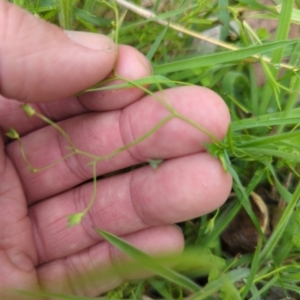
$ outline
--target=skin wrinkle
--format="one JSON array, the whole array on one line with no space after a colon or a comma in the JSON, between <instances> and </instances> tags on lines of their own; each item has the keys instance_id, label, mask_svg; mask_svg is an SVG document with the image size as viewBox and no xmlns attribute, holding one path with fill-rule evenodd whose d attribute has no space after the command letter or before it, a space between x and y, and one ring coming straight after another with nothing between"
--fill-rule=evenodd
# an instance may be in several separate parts
<instances>
[{"instance_id":1,"label":"skin wrinkle","mask_svg":"<svg viewBox=\"0 0 300 300\"><path fill-rule=\"evenodd\" d=\"M90 277L92 271L97 269L97 265L93 265L93 259L91 258L91 254L92 248L88 248L90 249L87 249L87 255L83 256L81 252L77 258L76 258L72 256L68 261L70 263L69 268L72 273L74 276L70 275L72 284L74 287L74 289L78 288L81 290L77 290L77 295L92 296L93 296L93 292L91 288L92 285L89 279L89 275ZM81 264L81 268L76 267ZM82 259L85 258L84 260Z\"/></svg>"},{"instance_id":2,"label":"skin wrinkle","mask_svg":"<svg viewBox=\"0 0 300 300\"><path fill-rule=\"evenodd\" d=\"M78 226L82 227L85 233L85 235L89 237L95 243L99 241L100 239L99 234L98 236L94 229L95 225L95 223L93 217L93 216L94 211L93 206L84 217L81 222ZM75 211L78 212L82 211L88 204L91 198L92 194L92 192L87 198L85 193L84 192L85 189L83 185L77 188L79 190L76 194L78 199L74 198L75 207Z\"/></svg>"},{"instance_id":3,"label":"skin wrinkle","mask_svg":"<svg viewBox=\"0 0 300 300\"><path fill-rule=\"evenodd\" d=\"M0 60L3 56L3 49L4 45L6 45L5 41L9 41L13 33L9 32L10 29L15 27L15 23L14 13L10 12L15 9L13 5L7 5L6 1L2 2L0 0L0 19L7 23L4 23L3 26L0 26L0 37L2 42L0 44ZM4 75L5 73L1 64L0 65L0 91L3 91L4 83L3 85L3 80L5 77ZM22 22L25 16L23 13L21 20L21 24L17 24L22 25ZM20 31L22 27L23 26L16 26ZM13 20L12 25L8 23L12 20ZM12 13L13 17L10 16ZM18 20L20 23L19 19Z\"/></svg>"},{"instance_id":4,"label":"skin wrinkle","mask_svg":"<svg viewBox=\"0 0 300 300\"><path fill-rule=\"evenodd\" d=\"M125 145L135 140L134 135L133 137L132 123L132 119L128 117L129 115L127 114L126 116L126 109L127 108L123 109L119 119L119 129L121 140L122 138L123 145ZM127 150L127 151L133 160L136 161L136 164L142 163L146 161L143 158L143 157L139 151L139 147L133 146L134 150L133 152L132 147L128 149ZM130 141L128 142L126 141L125 134L122 128L126 128L128 133L129 133L130 139ZM123 118L123 114L125 114L126 117L124 123L122 122ZM136 154L133 153L136 152ZM125 124L124 126L122 125ZM128 124L127 126L125 125Z\"/></svg>"},{"instance_id":5,"label":"skin wrinkle","mask_svg":"<svg viewBox=\"0 0 300 300\"><path fill-rule=\"evenodd\" d=\"M6 233L5 235L5 227L3 228L1 228L1 233L2 231L4 237L6 236L6 238L1 238L1 247L2 249L6 250L10 250L11 249L18 246L19 245L13 245L13 247L9 241L9 240L14 239L16 238L14 237L21 235L21 237L24 233L24 227L20 228L23 231L17 232L12 232L9 230L10 232L9 237ZM23 220L27 220L28 216L26 215L24 216L18 220L16 220L15 224L19 222L23 222ZM15 228L19 228L18 226L15 226ZM5 240L8 240L6 243ZM3 248L3 246L7 246L5 247ZM29 219L28 221L30 222ZM15 239L18 240L20 239Z\"/></svg>"},{"instance_id":6,"label":"skin wrinkle","mask_svg":"<svg viewBox=\"0 0 300 300\"><path fill-rule=\"evenodd\" d=\"M86 178L92 178L92 169L91 167L88 171L84 166L82 160L79 159L84 156L76 155L71 156L73 157L68 158L65 162L69 169L75 176L76 177L80 179L80 183L82 181L86 181ZM88 139L85 133L84 135L83 132L86 132L86 126L84 126L85 119L80 119L80 123L79 124L80 126L77 131L77 136L81 137L79 139L80 141L84 141ZM92 137L94 139L98 138L93 136L98 134L98 133L92 132L91 135L92 135L89 139L90 141ZM74 160L75 158L76 162L71 164L72 160L71 162L72 158ZM97 175L97 176L101 175L101 172L99 175L99 171L98 170ZM84 157L84 159L85 159L92 160L89 158ZM94 152L90 150L87 152L91 153ZM93 113L91 114L98 115L98 113L97 113ZM64 139L61 135L61 140L65 140ZM86 116L88 117L88 113ZM62 153L62 155L66 155L64 154ZM107 143L106 140L105 143ZM63 126L62 127L64 130ZM82 144L84 143L79 143Z\"/></svg>"},{"instance_id":7,"label":"skin wrinkle","mask_svg":"<svg viewBox=\"0 0 300 300\"><path fill-rule=\"evenodd\" d=\"M13 265L17 267L20 270L29 273L35 272L35 264L32 259L27 253L23 252L14 252L16 253L11 253L8 257Z\"/></svg>"},{"instance_id":8,"label":"skin wrinkle","mask_svg":"<svg viewBox=\"0 0 300 300\"><path fill-rule=\"evenodd\" d=\"M136 214L143 224L145 224L145 228L152 225L151 222L149 222L142 211L138 210L135 203L137 201L133 199L138 199L137 194L138 196L138 193L134 191L138 188L137 186L133 184L135 175L139 170L140 169L132 171L132 173L130 179L130 184L129 182L130 189L129 187L130 194L129 196L131 200L132 206L134 210L135 214ZM157 225L159 224L154 224Z\"/></svg>"},{"instance_id":9,"label":"skin wrinkle","mask_svg":"<svg viewBox=\"0 0 300 300\"><path fill-rule=\"evenodd\" d=\"M85 181L88 176L90 176L90 173L84 168L83 168L82 164L79 159L79 155L76 154L69 157L63 161L63 162L73 176L79 179L79 182ZM68 144L65 138L57 131L57 138L58 144L60 151L61 157L64 157L69 152L65 153L68 146ZM82 136L82 132L81 128L82 126L82 122L80 122L80 127L78 131L80 136ZM62 124L59 124L64 131L63 121Z\"/></svg>"},{"instance_id":10,"label":"skin wrinkle","mask_svg":"<svg viewBox=\"0 0 300 300\"><path fill-rule=\"evenodd\" d=\"M59 274L60 276L58 277L63 278L63 280L64 286L66 282L69 288L70 293L71 291L71 295L76 295L74 287L72 283L71 273L69 272L68 263L68 257L66 257L54 262L55 263L60 263L63 265L59 266L62 271L63 271L63 275ZM53 290L53 287L51 287L50 290Z\"/></svg>"},{"instance_id":11,"label":"skin wrinkle","mask_svg":"<svg viewBox=\"0 0 300 300\"><path fill-rule=\"evenodd\" d=\"M128 173L127 179L128 183L124 183L124 187L125 186L129 188L126 188L126 195L124 196L123 197L128 199L129 196L129 203L131 204L131 208L133 209L133 213L134 213L136 217L134 218L135 220L135 223L138 223L139 228L137 228L137 230L148 227L148 224L144 222L144 220L140 217L135 208L134 204L132 200L131 189L131 182L134 171L130 171L132 172ZM133 217L132 215L131 219L133 219ZM138 220L136 220L137 217Z\"/></svg>"},{"instance_id":12,"label":"skin wrinkle","mask_svg":"<svg viewBox=\"0 0 300 300\"><path fill-rule=\"evenodd\" d=\"M4 250L7 256L10 260L13 265L18 269L27 272L32 272L35 266L37 265L38 261L37 254L35 250L33 254L34 255L31 255L25 252L21 252L18 248L19 245L17 244L10 243L9 241L5 241L2 237L1 242L1 250ZM24 231L22 232L15 232L14 234L10 233L8 240L22 240L22 236L24 236ZM25 215L24 219L28 219L27 215L26 217ZM26 221L30 222L30 219ZM23 259L20 259L20 255L21 257ZM20 236L20 238L17 237ZM21 221L23 220L18 220Z\"/></svg>"},{"instance_id":13,"label":"skin wrinkle","mask_svg":"<svg viewBox=\"0 0 300 300\"><path fill-rule=\"evenodd\" d=\"M95 272L95 270L99 269L99 264L102 268L102 259L98 265L90 266L93 265L92 252L97 248L93 247L87 248L88 255L84 262L82 258L83 253L80 253L78 257L71 256L69 259L66 259L67 263L67 272L69 276L73 291L77 289L75 288L79 288L76 295L80 295L89 297L94 296L92 285L89 280L86 279L90 276L89 272ZM114 265L110 253L109 248L110 250L110 245L106 242L102 242L101 245L101 253L104 257L108 258L105 262L105 267L109 267ZM120 285L125 279L118 274L119 279L114 275L114 281L118 280ZM79 261L81 265L81 269L76 267ZM107 254L102 254L105 252ZM80 282L80 287L78 286ZM90 279L93 281L93 278ZM91 284L91 286L88 285Z\"/></svg>"},{"instance_id":14,"label":"skin wrinkle","mask_svg":"<svg viewBox=\"0 0 300 300\"><path fill-rule=\"evenodd\" d=\"M82 264L81 254L79 254L75 260L75 263L73 257L74 256L64 258L65 264L66 272L68 275L68 279L69 283L71 286L74 295L85 295L85 284L81 284L85 282L85 278L84 275L86 271L87 267L83 262Z\"/></svg>"},{"instance_id":15,"label":"skin wrinkle","mask_svg":"<svg viewBox=\"0 0 300 300\"><path fill-rule=\"evenodd\" d=\"M61 220L62 219L66 220L65 216L63 216L59 219L56 219L55 222L50 223L49 222L48 227L57 227L55 228L59 230L56 230L54 235L61 236L61 239L65 237L66 234L67 236L67 231L65 230L68 230L67 226L67 222L64 222L64 226L53 226L53 224L57 223L59 224ZM46 254L47 255L43 255L43 259L42 260L40 256L40 263L44 263L49 261L53 261L53 259L57 259L53 256L53 254L50 250L45 252ZM54 240L54 237L51 238L57 243L55 244L59 244L61 242L58 240ZM65 231L65 235L61 235L60 233ZM45 236L44 237L45 240L49 237ZM43 230L46 230L44 227ZM71 248L69 244L69 248Z\"/></svg>"},{"instance_id":16,"label":"skin wrinkle","mask_svg":"<svg viewBox=\"0 0 300 300\"><path fill-rule=\"evenodd\" d=\"M45 116L53 121L57 121L57 119L51 110L49 105L48 105L44 103L38 103L35 105L35 109L38 109L39 113ZM46 126L48 126L48 124L42 121L45 125ZM60 105L61 109L64 106ZM65 119L69 117L67 115L67 117ZM52 104L54 104L53 102ZM62 121L61 119L60 121Z\"/></svg>"},{"instance_id":17,"label":"skin wrinkle","mask_svg":"<svg viewBox=\"0 0 300 300\"><path fill-rule=\"evenodd\" d=\"M120 196L116 197L118 199L113 201L109 200L109 205L102 205L101 210L95 211L96 206L93 206L86 216L88 217L85 221L85 217L83 220L83 225L86 225L86 230L90 233L87 235L94 240L99 242L99 236L94 230L95 225L98 221L94 218L101 218L101 214L105 214L105 219L107 219L107 212L111 211L113 212L109 214L110 224L119 222L119 216L115 214L110 207L113 207L117 202L121 201L125 198L131 197L130 194L130 188L126 188L125 195L122 191L121 199ZM109 189L112 193L106 193L107 198L114 199L115 197L114 195L116 191L111 187L111 183L107 181L109 185ZM131 202L132 209L133 207L134 212L138 218L139 225L143 228L148 226L146 225L136 212L134 207ZM126 182L123 182L123 185L127 187L127 186L131 187L130 186L131 175L128 179L126 176ZM96 197L96 201L105 201L105 199L100 196ZM85 207L81 207L77 209L82 209ZM89 197L86 201L90 201ZM87 203L83 204L87 206ZM107 186L104 187L107 189ZM120 204L123 205L123 202ZM90 222L87 220L90 219ZM128 175L130 174L132 173L128 173Z\"/></svg>"},{"instance_id":18,"label":"skin wrinkle","mask_svg":"<svg viewBox=\"0 0 300 300\"><path fill-rule=\"evenodd\" d=\"M10 290L12 288L18 287L20 289L26 289L28 290L32 288L30 287L36 286L36 283L37 279L35 275L36 274L29 274L33 272L28 272L23 270L19 268L15 265L4 251L0 251L0 259L3 264L1 264L1 269L4 273L5 277L1 279L0 286L1 299L6 299L8 298L2 296L9 295L7 294L11 295ZM5 293L5 289L8 289L8 294ZM22 279L21 283L19 280L22 278Z\"/></svg>"},{"instance_id":19,"label":"skin wrinkle","mask_svg":"<svg viewBox=\"0 0 300 300\"><path fill-rule=\"evenodd\" d=\"M38 224L36 214L36 210L31 210L30 215L31 222L32 224L32 228L34 240L37 251L38 259L38 263L35 265L37 266L42 263L43 263L43 261L40 254L43 253L43 256L46 257L50 257L52 256L48 253L45 243L44 235L42 233L43 228L42 228L36 224Z\"/></svg>"},{"instance_id":20,"label":"skin wrinkle","mask_svg":"<svg viewBox=\"0 0 300 300\"><path fill-rule=\"evenodd\" d=\"M139 217L147 226L151 226L164 225L164 224L159 222L159 224L156 219L155 222L150 222L152 221L148 219L150 218L146 216L145 211L146 210L138 209L140 206L138 199L140 199L137 191L140 187L135 184L134 181L137 172L134 172L133 176L132 174L131 185L131 190L135 190L137 192L132 192L131 195L132 199L136 199L135 201L133 200L130 201L133 203L134 209L136 213ZM150 179L153 183L153 176L150 177L152 178L148 178L148 183ZM156 186L155 183L154 186Z\"/></svg>"},{"instance_id":21,"label":"skin wrinkle","mask_svg":"<svg viewBox=\"0 0 300 300\"><path fill-rule=\"evenodd\" d=\"M127 143L123 132L123 128L128 128L130 137L132 137L132 133L131 126L129 123L129 122L125 122L125 124L123 127L123 122L122 122L125 109L122 109L118 119L118 129L119 135L122 145L124 145L124 147ZM130 148L124 151L127 152L132 160L135 161L131 164L133 165L136 164L143 163L143 161L134 156L130 150ZM125 125L128 124L129 124L129 127ZM131 140L133 140L132 138ZM128 120L128 117L127 118Z\"/></svg>"},{"instance_id":22,"label":"skin wrinkle","mask_svg":"<svg viewBox=\"0 0 300 300\"><path fill-rule=\"evenodd\" d=\"M2 200L0 201L6 210L4 215L1 218L2 220L13 220L13 225L8 221L8 223L3 225L2 226L0 241L0 248L5 251L5 254L17 270L29 272L33 269L33 264L37 259L35 250L31 253L32 249L27 249L26 250L20 249L19 243L24 243L24 236L29 236L25 234L30 227L30 221L27 216L27 210L22 206L16 207L13 205L7 207L8 203L13 201L13 204L20 199L15 199L15 197L22 197L25 195L18 195L18 193L14 193L17 188L20 188L20 183L19 178L13 181L12 186L7 187L6 182L10 176L15 175L15 172L12 168L13 164L9 162L4 153L4 151L2 151L4 162L4 167L2 171L1 177L4 176L4 190L0 192ZM20 242L14 245L13 240ZM27 226L20 226L20 222ZM29 253L26 251L29 250Z\"/></svg>"},{"instance_id":23,"label":"skin wrinkle","mask_svg":"<svg viewBox=\"0 0 300 300\"><path fill-rule=\"evenodd\" d=\"M25 199L28 199L29 192L28 191L27 185L23 182L23 176L21 176L20 171L18 167L18 163L15 159L11 159L11 157L9 157L10 160L16 173L21 186L22 186L22 189ZM12 145L17 145L18 148L19 146L17 141L12 141L9 146L12 147L14 146ZM26 150L25 148L25 152L26 154Z\"/></svg>"},{"instance_id":24,"label":"skin wrinkle","mask_svg":"<svg viewBox=\"0 0 300 300\"><path fill-rule=\"evenodd\" d=\"M37 226L36 213L36 211L35 210L31 210L30 213L31 226L33 235L33 239L35 244L35 246L37 253L37 262L35 265L37 267L41 260L40 256L40 253L46 253L46 249L45 245L44 240L40 231L41 228Z\"/></svg>"},{"instance_id":25,"label":"skin wrinkle","mask_svg":"<svg viewBox=\"0 0 300 300\"><path fill-rule=\"evenodd\" d=\"M30 214L36 221L32 224L34 224L34 238L39 258L39 264L54 260L53 259L53 254L51 250L51 247L48 252L47 250L49 247L47 244L46 239L52 238L54 240L52 236L53 232L52 231L50 236L46 236L42 234L42 231L47 231L47 227L53 227L58 230L54 231L54 235L60 236L60 231L64 231L66 234L62 234L60 238L60 239L64 239L68 233L67 230L72 230L67 228L67 225L66 216L64 215L59 218L53 219L55 220L49 223L45 225L47 226L41 226L37 227L38 224L39 226L39 222L37 221L36 212L37 209L32 209ZM62 219L65 221L62 226L55 226L52 224L58 223L59 225ZM56 239L55 242L59 244L61 242ZM36 204L34 205L38 205L40 204ZM72 212L69 213L73 213L73 210ZM31 212L34 211L34 213Z\"/></svg>"}]
</instances>

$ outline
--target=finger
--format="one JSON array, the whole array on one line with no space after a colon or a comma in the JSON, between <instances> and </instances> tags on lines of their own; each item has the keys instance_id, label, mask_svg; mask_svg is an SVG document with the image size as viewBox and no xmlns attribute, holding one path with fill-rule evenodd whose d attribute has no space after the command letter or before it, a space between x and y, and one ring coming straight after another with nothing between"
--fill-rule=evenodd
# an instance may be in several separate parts
<instances>
[{"instance_id":1,"label":"finger","mask_svg":"<svg viewBox=\"0 0 300 300\"><path fill-rule=\"evenodd\" d=\"M107 76L112 70L116 57L114 42L106 36L96 34L75 32L66 32L55 26L33 16L16 6L4 1L0 1L0 59L1 63L0 82L0 91L3 96L20 100L26 102L46 102L53 101L70 96L95 84Z\"/></svg>"},{"instance_id":2,"label":"finger","mask_svg":"<svg viewBox=\"0 0 300 300\"><path fill-rule=\"evenodd\" d=\"M79 98L75 97L70 97L49 103L44 103L32 104L32 107L37 111L56 122L81 114L89 112L89 109L94 110L109 110L124 107L140 98L143 94L143 91L137 88L132 88L128 89L123 89L116 91L112 90L104 92L95 92L83 94ZM20 107L21 102L12 99L8 99L0 95L0 127L5 133L12 127L22 136L35 130L46 126L47 124L39 118L28 118L24 112ZM121 45L118 48L118 55L116 64L114 68L119 75L132 80L144 77L150 75L150 69L148 60L142 54L132 47ZM103 78L100 72L98 82Z\"/></svg>"},{"instance_id":3,"label":"finger","mask_svg":"<svg viewBox=\"0 0 300 300\"><path fill-rule=\"evenodd\" d=\"M88 296L93 297L116 287L129 278L116 274L113 270L116 264L122 266L128 258L106 242L102 242L92 247L74 255L45 264L38 268L39 280L43 289L57 293L74 294L80 296ZM124 237L125 240L141 250L153 256L158 256L183 252L184 243L182 234L178 228L174 226L162 226L151 228L130 234ZM139 269L135 274L131 274L130 278L143 278L145 274Z\"/></svg>"},{"instance_id":4,"label":"finger","mask_svg":"<svg viewBox=\"0 0 300 300\"><path fill-rule=\"evenodd\" d=\"M66 215L82 211L86 207L92 196L93 190L92 183L86 184L32 206L29 213L33 222L33 230L40 262L47 262L87 248L99 241L100 237L94 232L93 227L100 228L118 235L123 235L155 225L171 224L194 218L214 210L225 202L231 190L231 176L224 171L219 161L206 153L202 153L169 160L163 163L155 170L148 166L136 170L132 172L98 181L96 199L94 205L79 225L68 229Z\"/></svg>"},{"instance_id":5,"label":"finger","mask_svg":"<svg viewBox=\"0 0 300 300\"><path fill-rule=\"evenodd\" d=\"M102 156L110 154L116 149L134 141L150 130L169 114L167 110L149 96L129 106L121 111L116 111L99 114L87 114L65 121L61 125L75 145L81 150L95 155ZM172 119L156 132L137 145L109 159L100 160L97 165L97 174L101 175L155 158L161 158L165 159L198 152L205 148L204 143L211 141L206 134L179 119ZM18 170L27 193L27 197L30 203L49 197L68 189L92 177L91 167L86 164L92 160L81 155L71 157L48 170L30 174L21 155L18 143L12 143L7 147L8 153ZM178 111L206 129L219 138L223 138L226 133L230 118L227 108L222 99L210 90L198 87L183 87L164 91L164 95L168 100ZM53 128L48 127L24 137L23 142L26 155L31 164L36 167L42 167L58 160L69 153L67 141Z\"/></svg>"},{"instance_id":6,"label":"finger","mask_svg":"<svg viewBox=\"0 0 300 300\"><path fill-rule=\"evenodd\" d=\"M137 100L144 94L144 91L138 88L134 87L130 88L115 90L111 90L86 93L78 97L82 105L93 111L103 111L123 108ZM118 59L116 65L116 73L124 78L131 81L151 75L152 71L152 68L148 60L138 51L133 52L131 46L122 46L122 51L118 52ZM125 82L122 80L114 80L107 85L113 85L123 83Z\"/></svg>"}]
</instances>

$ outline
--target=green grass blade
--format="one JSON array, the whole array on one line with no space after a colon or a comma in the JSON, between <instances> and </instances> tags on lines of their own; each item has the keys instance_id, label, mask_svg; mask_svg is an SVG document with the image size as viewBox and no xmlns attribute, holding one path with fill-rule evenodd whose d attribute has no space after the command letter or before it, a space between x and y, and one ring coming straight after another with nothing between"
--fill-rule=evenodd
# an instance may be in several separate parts
<instances>
[{"instance_id":1,"label":"green grass blade","mask_svg":"<svg viewBox=\"0 0 300 300\"><path fill-rule=\"evenodd\" d=\"M282 114L270 114L265 117L246 119L238 121L233 121L231 124L232 131L236 131L254 128L265 127L284 125L287 125L298 124L300 121L299 117L295 117L290 115L289 117L281 118Z\"/></svg>"},{"instance_id":2,"label":"green grass blade","mask_svg":"<svg viewBox=\"0 0 300 300\"><path fill-rule=\"evenodd\" d=\"M148 269L158 275L177 284L182 287L195 292L199 291L200 287L195 283L191 280L184 276L158 263L155 259L134 247L125 241L109 233L99 229L95 229L95 231L110 243L138 262L144 267Z\"/></svg>"},{"instance_id":3,"label":"green grass blade","mask_svg":"<svg viewBox=\"0 0 300 300\"><path fill-rule=\"evenodd\" d=\"M281 11L279 15L279 19L278 26L276 32L276 36L275 40L279 42L284 40L288 38L290 27L293 8L294 4L294 0L282 1ZM259 114L264 114L267 109L270 103L273 91L271 85L266 84L263 91L262 100L259 110ZM279 64L283 58L284 48L274 49L271 59L272 64ZM275 79L277 78L279 70L274 67L270 67L270 71Z\"/></svg>"},{"instance_id":4,"label":"green grass blade","mask_svg":"<svg viewBox=\"0 0 300 300\"><path fill-rule=\"evenodd\" d=\"M60 0L58 1L59 9L59 15L60 25L63 29L67 30L71 30L72 28L73 20L73 16L74 0Z\"/></svg>"},{"instance_id":5,"label":"green grass blade","mask_svg":"<svg viewBox=\"0 0 300 300\"><path fill-rule=\"evenodd\" d=\"M107 28L110 28L111 26L111 21L108 19L102 18L98 16L96 16L90 13L77 8L75 8L74 11L75 18L79 18L81 19L91 26L93 25L95 26L99 26Z\"/></svg>"},{"instance_id":6,"label":"green grass blade","mask_svg":"<svg viewBox=\"0 0 300 300\"><path fill-rule=\"evenodd\" d=\"M238 147L240 148L259 147L261 146L270 144L275 143L293 138L300 138L300 132L298 131L290 131L292 132L288 132L275 135L271 135L266 137L257 138L251 141L239 144Z\"/></svg>"},{"instance_id":7,"label":"green grass blade","mask_svg":"<svg viewBox=\"0 0 300 300\"><path fill-rule=\"evenodd\" d=\"M269 7L262 4L258 3L258 1L254 0L236 0L241 3L249 6L249 8L256 9L259 11L260 10L266 11L273 12Z\"/></svg>"},{"instance_id":8,"label":"green grass blade","mask_svg":"<svg viewBox=\"0 0 300 300\"><path fill-rule=\"evenodd\" d=\"M273 278L268 281L269 282L264 282L262 283L262 287L257 293L253 293L252 297L248 300L254 300L263 299L261 298L262 294L263 294L271 288L269 287L272 287L278 280L278 278L277 277L273 277Z\"/></svg>"},{"instance_id":9,"label":"green grass blade","mask_svg":"<svg viewBox=\"0 0 300 300\"><path fill-rule=\"evenodd\" d=\"M233 51L229 51L208 55L191 58L165 64L154 66L155 73L160 74L165 74L171 72L176 72L188 69L200 68L201 67L208 66L240 60L250 57L257 54L268 52L273 50L282 48L293 44L297 42L297 40L287 40L285 41L273 42L263 45L251 46L246 48Z\"/></svg>"},{"instance_id":10,"label":"green grass blade","mask_svg":"<svg viewBox=\"0 0 300 300\"><path fill-rule=\"evenodd\" d=\"M277 41L281 41L287 39L289 33L292 15L294 4L294 0L289 0L287 1L282 1L281 11L280 12L278 26L276 32L276 36L275 40ZM283 49L277 49L273 52L272 59L272 63L276 64L281 62L283 55ZM279 72L277 71L278 72L273 72L275 73Z\"/></svg>"},{"instance_id":11,"label":"green grass blade","mask_svg":"<svg viewBox=\"0 0 300 300\"><path fill-rule=\"evenodd\" d=\"M276 150L273 146L269 148L247 148L245 149L248 153L253 154L253 155L258 157L262 155L264 156L268 156L280 158L288 162L299 163L300 161L300 153L295 153L286 151Z\"/></svg>"},{"instance_id":12,"label":"green grass blade","mask_svg":"<svg viewBox=\"0 0 300 300\"><path fill-rule=\"evenodd\" d=\"M160 34L159 34L157 38L149 50L146 56L147 57L149 61L151 61L154 55L163 39L168 29L167 25L166 27L164 27Z\"/></svg>"},{"instance_id":13,"label":"green grass blade","mask_svg":"<svg viewBox=\"0 0 300 300\"><path fill-rule=\"evenodd\" d=\"M229 32L230 26L230 17L228 9L228 0L218 0L219 18L220 23L222 24L221 29L221 37L220 35L221 40L225 40L227 37Z\"/></svg>"},{"instance_id":14,"label":"green grass blade","mask_svg":"<svg viewBox=\"0 0 300 300\"><path fill-rule=\"evenodd\" d=\"M246 284L242 293L242 298L244 299L247 297L248 293L253 285L254 279L258 271L260 265L259 264L259 255L261 251L262 245L262 240L263 239L259 238L257 246L251 262L251 267L249 275L247 279Z\"/></svg>"}]
</instances>

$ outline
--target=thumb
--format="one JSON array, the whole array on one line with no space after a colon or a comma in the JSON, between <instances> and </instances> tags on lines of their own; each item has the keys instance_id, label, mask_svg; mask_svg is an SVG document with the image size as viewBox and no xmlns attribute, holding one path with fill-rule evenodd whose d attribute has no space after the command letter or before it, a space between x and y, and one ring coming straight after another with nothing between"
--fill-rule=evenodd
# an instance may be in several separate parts
<instances>
[{"instance_id":1,"label":"thumb","mask_svg":"<svg viewBox=\"0 0 300 300\"><path fill-rule=\"evenodd\" d=\"M106 36L96 34L79 32L65 32L58 27L37 18L18 7L5 1L0 0L0 94L6 97L20 100L26 102L47 102L70 96L97 83L106 77L112 70L116 57L114 42Z\"/></svg>"}]
</instances>

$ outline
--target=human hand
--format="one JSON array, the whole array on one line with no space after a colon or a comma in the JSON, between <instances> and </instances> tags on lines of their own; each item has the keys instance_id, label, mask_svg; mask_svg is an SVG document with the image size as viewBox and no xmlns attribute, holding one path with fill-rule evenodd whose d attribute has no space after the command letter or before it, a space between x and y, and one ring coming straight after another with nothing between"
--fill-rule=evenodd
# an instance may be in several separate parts
<instances>
[{"instance_id":1,"label":"human hand","mask_svg":"<svg viewBox=\"0 0 300 300\"><path fill-rule=\"evenodd\" d=\"M32 103L33 108L60 124L77 148L96 155L105 155L122 146L131 142L149 130L163 118L168 115L168 111L150 96L144 96L140 89L134 88L105 92L86 93L77 97L73 95L95 84L110 75L115 63L117 73L132 80L151 74L149 63L139 52L129 46L119 46L116 59L116 46L107 37L85 33L64 32L60 29L28 14L17 7L0 0L0 128L1 132L0 175L0 299L19 299L15 293L8 293L9 289L35 290L40 287L50 291L80 295L94 296L121 284L124 279L120 277L91 283L85 279L85 275L126 259L121 253L100 238L93 228L99 228L118 235L149 254L181 252L184 244L182 233L172 224L205 214L217 208L226 200L231 188L231 176L224 172L219 161L206 153L202 144L210 140L205 134L178 119L173 119L144 141L109 160L98 161L97 175L106 174L156 158L165 160L156 170L146 165L133 171L99 180L97 184L97 196L94 205L79 225L67 229L66 215L83 210L90 199L93 187L91 182L92 172L85 157L74 155L48 170L30 174L21 154L19 144L6 138L4 134L12 127L20 134L28 160L33 166L42 167L59 159L68 153L68 143L55 129L36 118L28 119L20 109L20 102ZM160 92L178 111L203 126L220 139L225 135L230 119L226 106L218 96L209 90L198 87L181 87Z\"/></svg>"}]
</instances>

